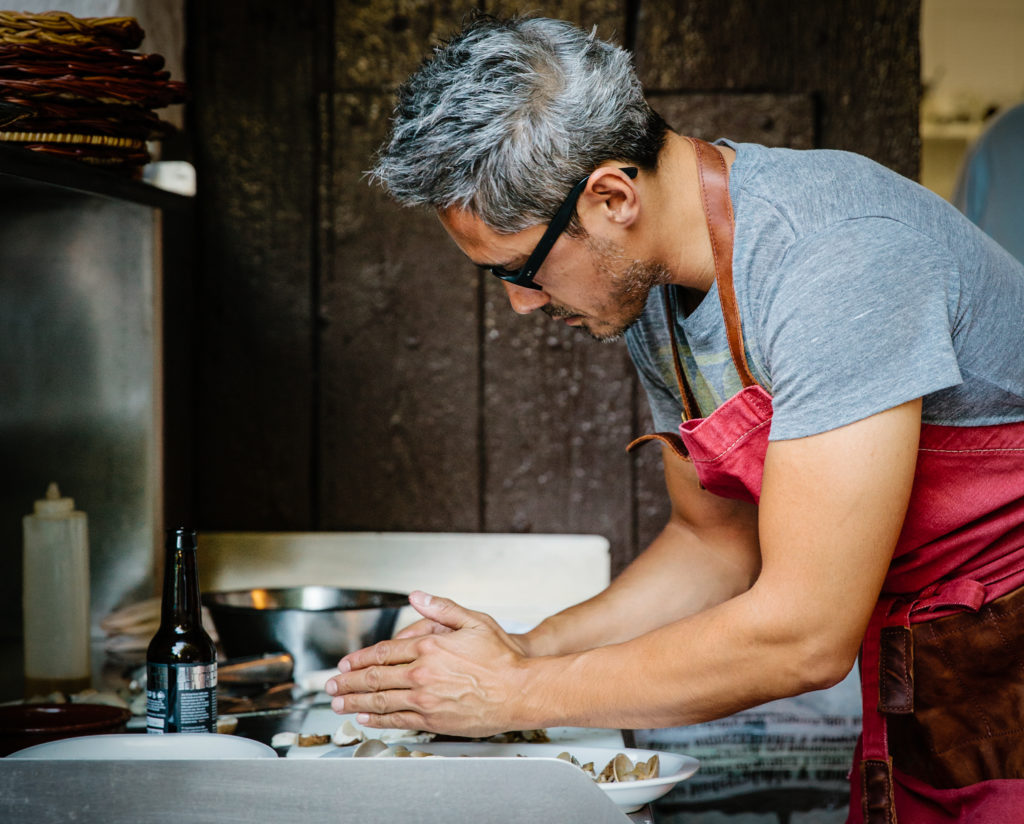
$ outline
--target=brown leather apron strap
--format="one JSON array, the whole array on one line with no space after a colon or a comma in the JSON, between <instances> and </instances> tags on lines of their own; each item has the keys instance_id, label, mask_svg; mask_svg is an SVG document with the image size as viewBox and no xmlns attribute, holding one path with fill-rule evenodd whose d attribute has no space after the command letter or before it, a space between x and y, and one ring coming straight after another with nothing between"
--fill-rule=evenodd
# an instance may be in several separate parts
<instances>
[{"instance_id":1,"label":"brown leather apron strap","mask_svg":"<svg viewBox=\"0 0 1024 824\"><path fill-rule=\"evenodd\" d=\"M663 301L670 338L674 367L683 407L683 421L690 420L700 416L700 409L684 372L678 350L678 343L675 328L675 322L670 297L669 287L665 286L663 290Z\"/></svg>"},{"instance_id":2,"label":"brown leather apron strap","mask_svg":"<svg viewBox=\"0 0 1024 824\"><path fill-rule=\"evenodd\" d=\"M693 138L687 138L694 147L702 205L709 233L718 288L732 359L744 387L756 384L747 364L744 350L739 312L733 284L732 267L733 241L733 216L728 184L728 168L721 153L709 143ZM683 408L683 421L691 420L700 416L699 405L686 377L679 354L674 315L672 308L670 287L664 286L663 301L670 338L674 368ZM686 448L678 434L669 432L640 436L628 445L627 451L652 440L659 440L681 458L689 459Z\"/></svg>"},{"instance_id":3,"label":"brown leather apron strap","mask_svg":"<svg viewBox=\"0 0 1024 824\"><path fill-rule=\"evenodd\" d=\"M896 824L892 762L890 758L885 761L866 760L861 763L862 812L864 824Z\"/></svg>"},{"instance_id":4,"label":"brown leather apron strap","mask_svg":"<svg viewBox=\"0 0 1024 824\"><path fill-rule=\"evenodd\" d=\"M702 200L710 238L720 301L725 322L731 356L743 386L748 387L756 384L746 361L741 322L733 281L732 259L733 253L734 223L728 184L728 167L720 151L710 144L693 138L688 138L696 151L698 176Z\"/></svg>"}]
</instances>

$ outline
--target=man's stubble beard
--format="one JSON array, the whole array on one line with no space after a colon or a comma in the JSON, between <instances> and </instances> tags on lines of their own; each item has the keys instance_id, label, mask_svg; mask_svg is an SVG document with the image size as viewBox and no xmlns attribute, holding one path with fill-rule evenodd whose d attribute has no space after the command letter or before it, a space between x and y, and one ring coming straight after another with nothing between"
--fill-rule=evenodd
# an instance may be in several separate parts
<instances>
[{"instance_id":1,"label":"man's stubble beard","mask_svg":"<svg viewBox=\"0 0 1024 824\"><path fill-rule=\"evenodd\" d=\"M621 249L610 242L588 237L584 242L592 254L597 270L607 277L613 288L605 305L617 307L616 318L608 322L610 329L597 331L584 322L579 328L595 340L609 343L618 341L642 314L652 289L670 282L670 273L665 266L654 261L631 260L627 265ZM549 305L543 307L543 311L553 318L565 318L581 314L568 308Z\"/></svg>"}]
</instances>

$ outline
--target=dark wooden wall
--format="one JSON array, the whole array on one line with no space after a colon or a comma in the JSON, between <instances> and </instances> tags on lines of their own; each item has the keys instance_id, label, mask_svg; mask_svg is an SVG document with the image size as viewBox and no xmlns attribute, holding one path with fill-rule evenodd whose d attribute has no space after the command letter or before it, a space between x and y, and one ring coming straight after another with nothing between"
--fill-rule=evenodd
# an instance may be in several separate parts
<instances>
[{"instance_id":1,"label":"dark wooden wall","mask_svg":"<svg viewBox=\"0 0 1024 824\"><path fill-rule=\"evenodd\" d=\"M362 178L386 129L394 86L475 6L500 14L521 8L575 21L635 50L639 73L655 105L680 133L802 147L833 147L862 152L913 178L918 173L919 3L902 0L792 0L788 3L643 0L480 4L455 0L293 0L205 0L188 5L189 80L194 93L188 121L199 178L200 266L196 274L197 371L194 518L202 529L593 532L610 538L617 571L654 535L667 516L656 449L627 458L623 447L647 422L646 404L622 345L599 344L545 317L516 317L494 279L479 275L446 238L432 215L397 208Z\"/></svg>"}]
</instances>

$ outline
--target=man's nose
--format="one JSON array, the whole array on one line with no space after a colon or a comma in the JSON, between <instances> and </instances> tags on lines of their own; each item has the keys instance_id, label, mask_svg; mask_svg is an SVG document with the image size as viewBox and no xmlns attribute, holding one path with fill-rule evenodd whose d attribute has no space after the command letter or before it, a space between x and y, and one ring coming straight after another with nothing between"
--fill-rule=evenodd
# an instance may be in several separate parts
<instances>
[{"instance_id":1,"label":"man's nose","mask_svg":"<svg viewBox=\"0 0 1024 824\"><path fill-rule=\"evenodd\" d=\"M550 302L550 297L541 289L533 289L515 285L507 282L502 282L512 308L516 313L524 315L534 311L544 306Z\"/></svg>"}]
</instances>

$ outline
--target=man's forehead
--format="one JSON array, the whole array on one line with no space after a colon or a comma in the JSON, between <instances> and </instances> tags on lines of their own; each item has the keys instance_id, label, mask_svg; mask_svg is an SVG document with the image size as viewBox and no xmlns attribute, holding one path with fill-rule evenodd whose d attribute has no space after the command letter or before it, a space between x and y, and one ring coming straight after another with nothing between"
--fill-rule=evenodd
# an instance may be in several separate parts
<instances>
[{"instance_id":1,"label":"man's forehead","mask_svg":"<svg viewBox=\"0 0 1024 824\"><path fill-rule=\"evenodd\" d=\"M446 229L463 234L478 234L483 230L490 230L482 220L472 211L455 206L437 210L439 218Z\"/></svg>"},{"instance_id":2,"label":"man's forehead","mask_svg":"<svg viewBox=\"0 0 1024 824\"><path fill-rule=\"evenodd\" d=\"M488 264L505 263L522 255L524 249L529 250L528 230L513 234L499 234L472 211L455 207L438 210L438 216L445 229L462 251L474 262Z\"/></svg>"}]
</instances>

